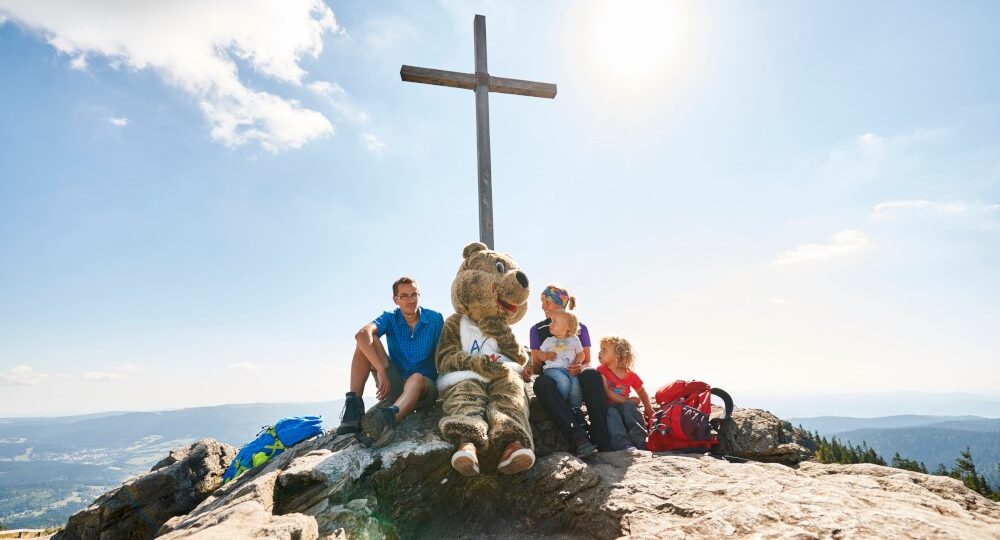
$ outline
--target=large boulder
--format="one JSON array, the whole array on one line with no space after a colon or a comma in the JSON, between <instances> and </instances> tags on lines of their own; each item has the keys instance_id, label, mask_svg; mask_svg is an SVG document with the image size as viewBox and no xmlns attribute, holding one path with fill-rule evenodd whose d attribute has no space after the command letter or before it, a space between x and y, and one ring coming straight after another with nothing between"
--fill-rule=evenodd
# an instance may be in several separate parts
<instances>
[{"instance_id":1,"label":"large boulder","mask_svg":"<svg viewBox=\"0 0 1000 540\"><path fill-rule=\"evenodd\" d=\"M65 528L52 538L61 540L134 539L153 538L160 527L171 517L188 513L220 486L223 473L236 454L236 448L210 439L202 439L189 446L176 449L152 468L151 472L128 481L120 487L101 496L93 504L71 516Z\"/></svg>"},{"instance_id":2,"label":"large boulder","mask_svg":"<svg viewBox=\"0 0 1000 540\"><path fill-rule=\"evenodd\" d=\"M608 538L629 535L657 538L719 537L723 536L837 538L841 537L960 538L1000 538L1000 505L967 489L957 480L874 465L826 465L806 461L792 465L754 461L737 463L707 455L624 451L598 454L584 461L557 449L538 459L533 469L508 477L489 470L472 479L460 476L449 465L453 447L441 439L435 429L441 412L416 412L403 422L395 442L381 449L362 448L352 437L330 433L301 443L215 491L194 508L168 520L156 532L165 539L277 538L282 539L472 537L500 538L575 537ZM797 441L794 430L764 411L737 410L721 434L730 454L770 457L793 454L778 451L782 445L793 444L808 452L808 440ZM117 527L104 527L102 538L147 538L151 530L120 519ZM97 513L113 513L115 492L100 498ZM181 465L198 451L146 475L154 476ZM135 489L147 487L142 478L134 482ZM135 492L143 501L156 497ZM545 429L534 436L553 437Z\"/></svg>"},{"instance_id":3,"label":"large boulder","mask_svg":"<svg viewBox=\"0 0 1000 540\"><path fill-rule=\"evenodd\" d=\"M492 471L467 479L454 472L448 463L453 448L436 435L437 414L415 413L404 422L395 443L380 449L364 449L350 437L330 434L305 442L213 494L189 514L170 520L160 531L165 539L259 537L298 539L327 538L407 538L442 537L533 538L541 536L606 538L627 535L661 538L740 536L767 537L938 537L995 538L1000 535L1000 505L966 489L958 480L872 465L828 465L806 462L793 466L759 462L733 463L706 455L656 454L638 451L602 453L583 461L561 451L550 452L525 473L506 477ZM768 416L748 411L750 425ZM773 445L790 444L771 433ZM767 436L749 437L761 446Z\"/></svg>"},{"instance_id":4,"label":"large boulder","mask_svg":"<svg viewBox=\"0 0 1000 540\"><path fill-rule=\"evenodd\" d=\"M781 419L769 412L759 409L736 408L728 419L722 421L719 430L719 445L714 452L758 461L780 463L791 465L810 458L815 454L815 445L806 433L792 427L790 423Z\"/></svg>"}]
</instances>

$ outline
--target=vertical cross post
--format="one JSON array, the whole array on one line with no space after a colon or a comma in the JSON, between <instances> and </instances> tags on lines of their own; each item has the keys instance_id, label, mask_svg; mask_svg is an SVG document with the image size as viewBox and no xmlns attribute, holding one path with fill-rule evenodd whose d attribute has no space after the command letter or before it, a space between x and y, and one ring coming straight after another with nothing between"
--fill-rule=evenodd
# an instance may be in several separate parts
<instances>
[{"instance_id":1,"label":"vertical cross post","mask_svg":"<svg viewBox=\"0 0 1000 540\"><path fill-rule=\"evenodd\" d=\"M489 93L494 92L551 99L556 96L557 89L555 84L490 76L487 67L487 55L485 17L477 14L474 19L474 47L475 69L473 74L402 65L400 75L403 81L475 90L476 112L479 218L480 240L490 248L494 250L494 234L491 163L489 123Z\"/></svg>"},{"instance_id":2,"label":"vertical cross post","mask_svg":"<svg viewBox=\"0 0 1000 540\"><path fill-rule=\"evenodd\" d=\"M480 239L490 250L494 249L494 236L491 167L489 116L489 90L490 78L487 67L487 51L485 17L481 15L475 15L474 22L475 75L476 86L475 91L477 138L478 188L479 208L479 223Z\"/></svg>"}]
</instances>

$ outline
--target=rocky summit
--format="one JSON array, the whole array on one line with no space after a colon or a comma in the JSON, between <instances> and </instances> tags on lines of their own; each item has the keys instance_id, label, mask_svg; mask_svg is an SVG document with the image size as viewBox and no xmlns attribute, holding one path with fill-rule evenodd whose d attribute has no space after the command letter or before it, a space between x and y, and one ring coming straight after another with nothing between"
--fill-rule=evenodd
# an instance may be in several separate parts
<instances>
[{"instance_id":1,"label":"rocky summit","mask_svg":"<svg viewBox=\"0 0 1000 540\"><path fill-rule=\"evenodd\" d=\"M450 469L452 447L437 435L435 413L412 414L402 425L395 443L381 449L364 449L351 437L330 433L299 444L265 465L216 490L225 465L235 450L207 439L175 452L148 473L101 497L90 507L73 516L56 538L73 539L123 538L220 539L264 537L286 539L345 538L613 538L623 536L654 538L722 537L785 538L995 538L1000 537L1000 505L969 490L956 480L873 465L828 465L811 462L809 442L784 422L763 410L737 409L720 431L722 452L741 459L695 454L656 454L640 451L609 452L582 461L563 451L566 445L536 411L531 411L540 459L530 471L509 477L496 474L485 459L483 475L466 479Z\"/></svg>"}]
</instances>

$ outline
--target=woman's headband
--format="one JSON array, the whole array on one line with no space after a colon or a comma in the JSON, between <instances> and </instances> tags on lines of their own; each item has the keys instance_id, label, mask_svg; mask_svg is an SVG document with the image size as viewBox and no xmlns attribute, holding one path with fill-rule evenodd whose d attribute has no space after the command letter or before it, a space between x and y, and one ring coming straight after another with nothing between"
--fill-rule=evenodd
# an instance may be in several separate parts
<instances>
[{"instance_id":1,"label":"woman's headband","mask_svg":"<svg viewBox=\"0 0 1000 540\"><path fill-rule=\"evenodd\" d=\"M565 309L569 302L570 298L567 290L550 285L542 291L542 296L548 298L553 303Z\"/></svg>"}]
</instances>

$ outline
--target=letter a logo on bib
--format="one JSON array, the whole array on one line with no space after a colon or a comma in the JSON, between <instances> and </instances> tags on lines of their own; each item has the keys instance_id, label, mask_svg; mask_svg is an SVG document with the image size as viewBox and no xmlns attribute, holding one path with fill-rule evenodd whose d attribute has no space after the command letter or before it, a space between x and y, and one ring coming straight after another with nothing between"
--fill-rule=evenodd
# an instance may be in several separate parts
<instances>
[{"instance_id":1,"label":"letter a logo on bib","mask_svg":"<svg viewBox=\"0 0 1000 540\"><path fill-rule=\"evenodd\" d=\"M481 347L478 341L479 340L473 340L473 342L469 352L471 353L469 354L474 354L478 353L481 349Z\"/></svg>"}]
</instances>

